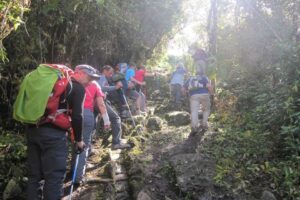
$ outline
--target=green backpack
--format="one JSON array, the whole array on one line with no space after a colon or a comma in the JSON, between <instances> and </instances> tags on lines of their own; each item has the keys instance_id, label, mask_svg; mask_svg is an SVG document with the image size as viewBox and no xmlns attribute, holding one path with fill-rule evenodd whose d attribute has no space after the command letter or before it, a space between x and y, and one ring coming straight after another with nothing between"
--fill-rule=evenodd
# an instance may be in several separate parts
<instances>
[{"instance_id":1,"label":"green backpack","mask_svg":"<svg viewBox=\"0 0 300 200\"><path fill-rule=\"evenodd\" d=\"M37 124L42 116L44 115L49 97L52 93L53 88L55 84L61 75L62 72L58 69L54 68L51 64L40 64L37 68L25 76L24 80L22 82L20 87L19 92L13 106L13 118L20 122L32 124Z\"/></svg>"}]
</instances>

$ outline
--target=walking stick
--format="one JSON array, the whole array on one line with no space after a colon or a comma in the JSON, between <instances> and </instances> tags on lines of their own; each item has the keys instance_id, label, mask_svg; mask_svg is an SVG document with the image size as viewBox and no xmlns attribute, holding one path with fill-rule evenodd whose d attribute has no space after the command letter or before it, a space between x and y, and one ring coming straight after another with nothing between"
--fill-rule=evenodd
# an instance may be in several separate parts
<instances>
[{"instance_id":1,"label":"walking stick","mask_svg":"<svg viewBox=\"0 0 300 200\"><path fill-rule=\"evenodd\" d=\"M127 100L123 90L121 88L121 92L127 107L130 115L130 117L132 121L132 122L135 129L136 125L132 115L132 112L131 111Z\"/></svg>"},{"instance_id":2,"label":"walking stick","mask_svg":"<svg viewBox=\"0 0 300 200\"><path fill-rule=\"evenodd\" d=\"M72 194L75 181L76 174L77 172L77 166L78 168L79 155L81 154L77 153L76 158L75 165L72 178L72 182L69 196L69 200L73 199L72 198Z\"/></svg>"}]
</instances>

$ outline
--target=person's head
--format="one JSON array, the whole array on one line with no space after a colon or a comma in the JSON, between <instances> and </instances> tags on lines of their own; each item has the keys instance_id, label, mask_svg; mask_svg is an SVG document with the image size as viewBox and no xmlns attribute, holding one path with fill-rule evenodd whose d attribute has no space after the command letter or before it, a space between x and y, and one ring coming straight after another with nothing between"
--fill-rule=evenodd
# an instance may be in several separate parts
<instances>
[{"instance_id":1,"label":"person's head","mask_svg":"<svg viewBox=\"0 0 300 200\"><path fill-rule=\"evenodd\" d=\"M96 72L98 71L89 65L83 64L81 65L77 65L75 68L75 75L74 73L73 78L83 85L85 86L86 85L91 81L96 80L100 77L98 73Z\"/></svg>"},{"instance_id":2,"label":"person's head","mask_svg":"<svg viewBox=\"0 0 300 200\"><path fill-rule=\"evenodd\" d=\"M139 70L142 69L146 69L145 65L141 65L137 66L138 71Z\"/></svg>"},{"instance_id":3,"label":"person's head","mask_svg":"<svg viewBox=\"0 0 300 200\"><path fill-rule=\"evenodd\" d=\"M108 78L112 77L113 73L113 69L110 65L107 65L103 66L102 70L102 74L106 77Z\"/></svg>"},{"instance_id":4,"label":"person's head","mask_svg":"<svg viewBox=\"0 0 300 200\"><path fill-rule=\"evenodd\" d=\"M181 73L185 73L185 68L183 64L184 63L178 63L176 67L176 72Z\"/></svg>"},{"instance_id":5,"label":"person's head","mask_svg":"<svg viewBox=\"0 0 300 200\"><path fill-rule=\"evenodd\" d=\"M136 69L136 64L134 63L132 63L128 66L131 68Z\"/></svg>"},{"instance_id":6,"label":"person's head","mask_svg":"<svg viewBox=\"0 0 300 200\"><path fill-rule=\"evenodd\" d=\"M121 70L120 64L116 64L118 65L115 65L114 70L116 72L120 72Z\"/></svg>"}]
</instances>

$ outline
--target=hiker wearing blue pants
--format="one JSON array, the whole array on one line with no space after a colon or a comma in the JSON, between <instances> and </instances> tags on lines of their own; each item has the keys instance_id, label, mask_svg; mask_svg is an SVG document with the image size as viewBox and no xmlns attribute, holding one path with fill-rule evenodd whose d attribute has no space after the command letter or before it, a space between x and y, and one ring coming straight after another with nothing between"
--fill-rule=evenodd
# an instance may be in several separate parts
<instances>
[{"instance_id":1,"label":"hiker wearing blue pants","mask_svg":"<svg viewBox=\"0 0 300 200\"><path fill-rule=\"evenodd\" d=\"M40 181L44 180L45 183L43 187L42 195L45 200L55 200L60 199L63 195L63 181L65 176L68 151L67 144L67 135L66 130L59 128L50 122L42 124L37 127L36 125L29 125L27 130L28 174L27 200L35 200L40 199L39 196ZM82 106L85 95L84 86L98 76L93 68L85 69L77 69L72 77L72 88L70 82L66 89L67 97L61 96L67 101L59 102L59 109L70 107L72 110L71 116L72 120L72 126L75 136L76 148L78 151L82 151L85 145L82 139Z\"/></svg>"},{"instance_id":2,"label":"hiker wearing blue pants","mask_svg":"<svg viewBox=\"0 0 300 200\"><path fill-rule=\"evenodd\" d=\"M86 146L86 147L83 152L79 155L79 159L75 178L75 186L79 186L83 180L83 176L85 175L86 165L87 160L90 146L91 146L91 141L92 133L93 133L95 129L95 124L94 107L95 103L96 105L100 111L101 114L104 122L105 129L109 128L110 124L110 122L107 111L105 106L103 96L104 98L104 94L101 89L97 82L91 82L85 87L86 97L84 102L83 129L83 141L85 142ZM75 152L74 151L72 159L73 163L73 168L76 155L75 157ZM73 171L75 170L74 168Z\"/></svg>"}]
</instances>

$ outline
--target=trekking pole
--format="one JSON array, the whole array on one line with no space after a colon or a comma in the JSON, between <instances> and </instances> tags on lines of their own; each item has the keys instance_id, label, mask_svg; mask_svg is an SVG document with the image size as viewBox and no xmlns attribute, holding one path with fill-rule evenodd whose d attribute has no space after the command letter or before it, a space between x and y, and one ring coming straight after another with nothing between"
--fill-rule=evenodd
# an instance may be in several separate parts
<instances>
[{"instance_id":1,"label":"trekking pole","mask_svg":"<svg viewBox=\"0 0 300 200\"><path fill-rule=\"evenodd\" d=\"M132 115L132 112L131 111L127 100L123 90L121 88L121 92L127 107L128 107L128 112L129 110L130 117L132 121L134 127L135 129L136 125Z\"/></svg>"},{"instance_id":2,"label":"trekking pole","mask_svg":"<svg viewBox=\"0 0 300 200\"><path fill-rule=\"evenodd\" d=\"M76 158L75 165L72 178L72 182L69 196L69 200L73 199L72 198L72 194L75 181L76 174L77 172L77 166L78 168L79 155L81 154L77 153Z\"/></svg>"}]
</instances>

